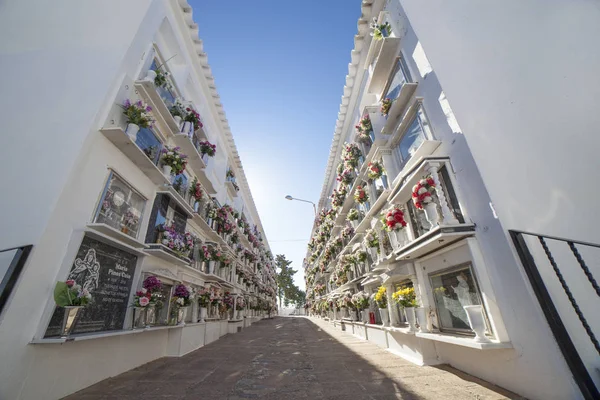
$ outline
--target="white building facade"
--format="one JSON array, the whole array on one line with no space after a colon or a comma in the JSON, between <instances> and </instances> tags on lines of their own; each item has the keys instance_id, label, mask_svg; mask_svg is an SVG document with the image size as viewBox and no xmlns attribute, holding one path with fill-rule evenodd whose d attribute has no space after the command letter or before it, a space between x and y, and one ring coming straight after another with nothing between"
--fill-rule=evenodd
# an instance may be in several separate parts
<instances>
[{"instance_id":1,"label":"white building facade","mask_svg":"<svg viewBox=\"0 0 600 400\"><path fill-rule=\"evenodd\" d=\"M577 241L596 242L595 216L581 214L582 199L564 198L579 187L586 198L594 198L598 190L585 182L585 171L595 170L598 138L581 130L598 123L593 107L600 81L592 71L600 65L599 55L584 38L597 37L600 12L588 2L543 2L475 5L471 2L422 2L409 0L363 1L320 201L320 210L306 257L307 294L313 315L329 318L332 323L419 365L448 364L531 399L593 398L600 383L597 340L600 324L594 309L599 293L594 277L600 276L595 247ZM583 150L565 156L565 124L550 122L561 110L573 110L578 139L582 137ZM586 88L559 83L561 96L543 86L559 80L558 75L583 74ZM574 56L547 67L544 58L555 46ZM566 278L561 282L553 270L551 257L540 244L544 239ZM560 27L559 42L547 41L557 23ZM579 108L567 100L578 93L583 102ZM555 307L564 330L552 318L551 307ZM567 246L573 245L587 263L582 263ZM373 17L381 35L371 36ZM535 16L543 8L545 13L538 23ZM544 302L544 289L554 304ZM571 298L561 286L570 284ZM361 304L361 296L370 296L370 302ZM520 262L530 254L534 263ZM580 308L575 312L570 299L575 300ZM413 295L412 304L400 304ZM542 115L548 120L537 126ZM570 341L560 335L566 330Z\"/></svg>"},{"instance_id":2,"label":"white building facade","mask_svg":"<svg viewBox=\"0 0 600 400\"><path fill-rule=\"evenodd\" d=\"M2 131L20 133L6 136L2 150L2 218L12 229L0 237L0 357L0 399L56 399L163 356L180 356L251 325L276 307L273 259L227 121L189 4L183 0L139 0L108 2L5 2L0 17L0 64L3 68ZM92 302L81 311L70 335L61 332L64 310L56 307L53 297L55 282L73 279L91 292ZM128 101L150 107L154 125L138 130L129 125L122 106ZM156 290L157 301L152 310L132 307L147 278L160 280L161 288ZM184 170L163 168L170 151L187 160ZM177 293L182 286L191 293L185 307L179 307ZM52 74L39 66L51 66Z\"/></svg>"}]
</instances>

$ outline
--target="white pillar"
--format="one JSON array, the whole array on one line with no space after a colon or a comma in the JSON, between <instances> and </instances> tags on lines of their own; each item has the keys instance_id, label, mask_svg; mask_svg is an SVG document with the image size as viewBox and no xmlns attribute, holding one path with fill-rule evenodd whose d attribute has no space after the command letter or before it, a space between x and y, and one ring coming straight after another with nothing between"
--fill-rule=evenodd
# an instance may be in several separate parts
<instances>
[{"instance_id":1,"label":"white pillar","mask_svg":"<svg viewBox=\"0 0 600 400\"><path fill-rule=\"evenodd\" d=\"M440 208L442 213L442 222L444 225L455 224L459 223L450 209L448 205L446 197L439 179L438 171L441 163L430 163L428 168L428 172L429 172L435 184L435 188L439 203Z\"/></svg>"},{"instance_id":2,"label":"white pillar","mask_svg":"<svg viewBox=\"0 0 600 400\"><path fill-rule=\"evenodd\" d=\"M428 279L427 275L422 265L418 261L414 261L414 268L415 274L411 276L411 280L415 288L416 293L418 292L418 300L421 307L425 308L427 316L427 331L431 332L433 328L432 322L435 317L435 313L434 309L431 305L430 299L428 291L428 284L427 286Z\"/></svg>"},{"instance_id":3,"label":"white pillar","mask_svg":"<svg viewBox=\"0 0 600 400\"><path fill-rule=\"evenodd\" d=\"M393 288L392 284L386 284L385 286L386 290L386 294L388 303L388 307L387 310L389 315L390 321L390 325L393 326L399 326L398 316L392 296L393 292Z\"/></svg>"},{"instance_id":4,"label":"white pillar","mask_svg":"<svg viewBox=\"0 0 600 400\"><path fill-rule=\"evenodd\" d=\"M388 178L388 184L391 186L392 181L395 179L399 172L396 162L392 154L392 149L387 149L379 148L379 154L381 155L385 171Z\"/></svg>"}]
</instances>

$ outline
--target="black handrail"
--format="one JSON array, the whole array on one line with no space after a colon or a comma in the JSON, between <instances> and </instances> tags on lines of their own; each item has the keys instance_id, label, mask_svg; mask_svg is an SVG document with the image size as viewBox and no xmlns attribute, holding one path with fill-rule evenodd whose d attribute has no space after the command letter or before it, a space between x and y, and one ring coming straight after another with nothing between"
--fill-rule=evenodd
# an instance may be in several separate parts
<instances>
[{"instance_id":1,"label":"black handrail","mask_svg":"<svg viewBox=\"0 0 600 400\"><path fill-rule=\"evenodd\" d=\"M585 399L600 399L600 393L581 358L564 324L540 273L533 256L530 251L525 239L524 235L536 237L540 243L563 289L595 348L600 354L600 347L596 338L570 290L551 252L546 243L546 239L564 242L568 244L591 284L596 289L594 278L576 249L573 252L574 244L584 245L599 248L600 245L551 236L514 230L508 230L530 283L557 343L573 376Z\"/></svg>"}]
</instances>

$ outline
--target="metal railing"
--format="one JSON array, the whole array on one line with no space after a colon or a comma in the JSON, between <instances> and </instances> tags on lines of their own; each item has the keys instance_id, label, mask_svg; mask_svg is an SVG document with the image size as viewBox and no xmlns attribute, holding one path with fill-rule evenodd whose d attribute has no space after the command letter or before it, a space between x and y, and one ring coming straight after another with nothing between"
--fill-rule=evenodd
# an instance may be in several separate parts
<instances>
[{"instance_id":1,"label":"metal railing","mask_svg":"<svg viewBox=\"0 0 600 400\"><path fill-rule=\"evenodd\" d=\"M555 293L551 294L541 274L548 276L554 274L558 281L589 340L600 356L600 344L565 277L565 271L560 268L559 260L564 263L568 262L566 256L570 253L572 261L579 266L578 270L568 269L568 276L574 278L578 271L584 276L594 292L600 299L600 288L593 274L581 253L581 248L600 249L600 245L592 243L533 233L511 230L509 232L529 280L559 347L585 399L600 399L600 393L589 373L571 338L555 305L554 299L559 298ZM539 242L544 254L536 259L533 255L531 246L535 241ZM555 242L564 248L553 247L555 253L552 252L549 242ZM546 267L548 262L552 270L541 270L540 267ZM557 257L556 253L560 253Z\"/></svg>"}]
</instances>

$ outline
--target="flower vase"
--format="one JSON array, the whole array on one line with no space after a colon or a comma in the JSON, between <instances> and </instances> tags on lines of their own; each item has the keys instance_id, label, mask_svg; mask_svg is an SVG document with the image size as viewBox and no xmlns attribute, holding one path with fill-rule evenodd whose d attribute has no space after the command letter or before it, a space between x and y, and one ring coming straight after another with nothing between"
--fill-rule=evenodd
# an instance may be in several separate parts
<instances>
[{"instance_id":1,"label":"flower vase","mask_svg":"<svg viewBox=\"0 0 600 400\"><path fill-rule=\"evenodd\" d=\"M471 305L469 306L463 306L467 314L468 320L472 330L475 334L474 341L480 343L487 343L491 342L485 335L486 328L482 305Z\"/></svg>"},{"instance_id":2,"label":"flower vase","mask_svg":"<svg viewBox=\"0 0 600 400\"><path fill-rule=\"evenodd\" d=\"M61 337L69 337L74 328L84 306L64 306L64 312L63 319L61 327Z\"/></svg>"},{"instance_id":3,"label":"flower vase","mask_svg":"<svg viewBox=\"0 0 600 400\"><path fill-rule=\"evenodd\" d=\"M192 123L188 121L184 121L183 126L182 124L181 132L185 134L190 135L192 131Z\"/></svg>"},{"instance_id":4,"label":"flower vase","mask_svg":"<svg viewBox=\"0 0 600 400\"><path fill-rule=\"evenodd\" d=\"M376 263L378 260L378 256L377 249L376 247L372 247L367 249L371 257L373 263Z\"/></svg>"},{"instance_id":5,"label":"flower vase","mask_svg":"<svg viewBox=\"0 0 600 400\"><path fill-rule=\"evenodd\" d=\"M170 179L171 177L172 167L169 165L163 165L162 167L162 171L165 176Z\"/></svg>"},{"instance_id":6,"label":"flower vase","mask_svg":"<svg viewBox=\"0 0 600 400\"><path fill-rule=\"evenodd\" d=\"M146 307L146 314L145 319L146 327L149 327L156 324L156 306L152 304Z\"/></svg>"},{"instance_id":7,"label":"flower vase","mask_svg":"<svg viewBox=\"0 0 600 400\"><path fill-rule=\"evenodd\" d=\"M185 325L185 321L187 314L188 307L178 307L177 310L177 325Z\"/></svg>"},{"instance_id":8,"label":"flower vase","mask_svg":"<svg viewBox=\"0 0 600 400\"><path fill-rule=\"evenodd\" d=\"M409 326L409 331L414 333L415 329L415 311L414 307L405 307L404 310L405 317L407 322Z\"/></svg>"},{"instance_id":9,"label":"flower vase","mask_svg":"<svg viewBox=\"0 0 600 400\"><path fill-rule=\"evenodd\" d=\"M344 318L347 318L348 316L347 307L341 307L341 311L340 320Z\"/></svg>"},{"instance_id":10,"label":"flower vase","mask_svg":"<svg viewBox=\"0 0 600 400\"><path fill-rule=\"evenodd\" d=\"M397 232L396 230L392 230L387 232L390 241L391 247L392 245L393 250L397 250L399 247L399 245L397 237Z\"/></svg>"},{"instance_id":11,"label":"flower vase","mask_svg":"<svg viewBox=\"0 0 600 400\"><path fill-rule=\"evenodd\" d=\"M389 313L387 308L380 308L379 311L382 323L382 324L384 327L388 327L390 325L389 320Z\"/></svg>"},{"instance_id":12,"label":"flower vase","mask_svg":"<svg viewBox=\"0 0 600 400\"><path fill-rule=\"evenodd\" d=\"M214 274L215 268L215 266L216 262L211 260L211 261L208 262L208 273L210 274Z\"/></svg>"},{"instance_id":13,"label":"flower vase","mask_svg":"<svg viewBox=\"0 0 600 400\"><path fill-rule=\"evenodd\" d=\"M429 330L427 327L427 313L425 308L423 307L416 307L415 311L417 322L419 326L419 332L429 332Z\"/></svg>"},{"instance_id":14,"label":"flower vase","mask_svg":"<svg viewBox=\"0 0 600 400\"><path fill-rule=\"evenodd\" d=\"M362 322L365 323L369 323L369 310L367 309L363 310L362 309L361 314Z\"/></svg>"},{"instance_id":15,"label":"flower vase","mask_svg":"<svg viewBox=\"0 0 600 400\"><path fill-rule=\"evenodd\" d=\"M182 120L181 116L175 116L173 117L176 123L179 128L181 127Z\"/></svg>"},{"instance_id":16,"label":"flower vase","mask_svg":"<svg viewBox=\"0 0 600 400\"><path fill-rule=\"evenodd\" d=\"M154 84L155 79L157 76L157 75L156 71L152 70L148 70L146 76L144 80L147 81L153 82Z\"/></svg>"},{"instance_id":17,"label":"flower vase","mask_svg":"<svg viewBox=\"0 0 600 400\"><path fill-rule=\"evenodd\" d=\"M350 309L350 319L353 321L358 321L357 310L353 308L354 309Z\"/></svg>"},{"instance_id":18,"label":"flower vase","mask_svg":"<svg viewBox=\"0 0 600 400\"><path fill-rule=\"evenodd\" d=\"M146 307L134 307L132 329L141 329L146 327Z\"/></svg>"},{"instance_id":19,"label":"flower vase","mask_svg":"<svg viewBox=\"0 0 600 400\"><path fill-rule=\"evenodd\" d=\"M427 221L430 223L431 229L435 228L438 225L439 221L439 216L437 211L437 207L434 201L426 204L423 207Z\"/></svg>"},{"instance_id":20,"label":"flower vase","mask_svg":"<svg viewBox=\"0 0 600 400\"><path fill-rule=\"evenodd\" d=\"M200 323L204 323L207 315L207 308L205 307L201 307L199 308L200 310L199 321Z\"/></svg>"},{"instance_id":21,"label":"flower vase","mask_svg":"<svg viewBox=\"0 0 600 400\"><path fill-rule=\"evenodd\" d=\"M126 133L129 137L131 141L135 143L137 139L137 133L139 132L140 128L137 124L130 123L128 125L127 124Z\"/></svg>"}]
</instances>

